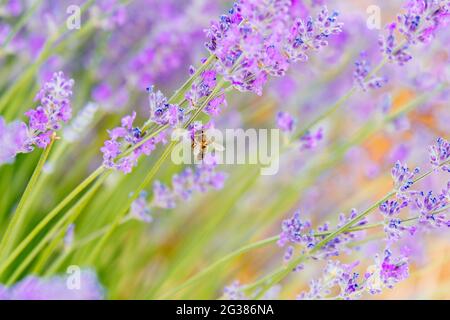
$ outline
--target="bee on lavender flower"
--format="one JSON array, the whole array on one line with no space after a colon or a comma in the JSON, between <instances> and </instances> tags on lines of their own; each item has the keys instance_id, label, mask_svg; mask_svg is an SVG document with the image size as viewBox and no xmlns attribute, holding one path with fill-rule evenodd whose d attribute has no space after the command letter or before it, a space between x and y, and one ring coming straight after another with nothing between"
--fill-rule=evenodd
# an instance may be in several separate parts
<instances>
[{"instance_id":1,"label":"bee on lavender flower","mask_svg":"<svg viewBox=\"0 0 450 320\"><path fill-rule=\"evenodd\" d=\"M199 160L203 161L203 160L208 148L212 141L208 138L203 129L202 129L199 134L194 134L192 137L192 144L191 144L194 155L198 158L196 159Z\"/></svg>"}]
</instances>

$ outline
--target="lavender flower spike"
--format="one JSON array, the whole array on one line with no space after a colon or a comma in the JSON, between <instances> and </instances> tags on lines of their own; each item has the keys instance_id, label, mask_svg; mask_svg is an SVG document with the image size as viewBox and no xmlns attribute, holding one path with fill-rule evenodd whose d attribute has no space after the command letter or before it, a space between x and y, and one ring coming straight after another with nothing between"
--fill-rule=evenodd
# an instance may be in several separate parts
<instances>
[{"instance_id":1,"label":"lavender flower spike","mask_svg":"<svg viewBox=\"0 0 450 320\"><path fill-rule=\"evenodd\" d=\"M300 61L304 62L308 60L308 51L317 50L328 45L328 38L342 32L342 24L336 21L338 14L334 12L330 14L324 7L315 19L311 17L305 22L291 14L293 3L287 0L273 0L269 1L253 0L237 0L228 15L222 15L219 21L213 22L206 32L208 39L206 46L210 52L218 58L216 70L237 89L241 91L250 91L260 95L269 75L277 77L285 75L291 63Z\"/></svg>"},{"instance_id":2,"label":"lavender flower spike","mask_svg":"<svg viewBox=\"0 0 450 320\"><path fill-rule=\"evenodd\" d=\"M62 72L54 73L50 81L44 84L34 99L40 102L39 106L35 109L31 109L24 114L30 119L28 125L23 122L14 122L7 125L2 117L0 117L0 164L12 161L18 153L28 153L33 151L34 147L46 148L49 143L54 132L60 129L63 123L67 123L71 117L72 111L70 101L74 80L65 78Z\"/></svg>"},{"instance_id":3,"label":"lavender flower spike","mask_svg":"<svg viewBox=\"0 0 450 320\"><path fill-rule=\"evenodd\" d=\"M43 279L33 276L29 276L17 283L13 286L8 288L0 286L0 299L7 300L99 300L104 298L104 291L98 280L96 274L90 270L80 270L80 276L79 280L72 283L69 277L57 276L47 279Z\"/></svg>"},{"instance_id":4,"label":"lavender flower spike","mask_svg":"<svg viewBox=\"0 0 450 320\"><path fill-rule=\"evenodd\" d=\"M72 88L75 80L67 80L62 72L56 72L52 77L50 81L44 84L44 85L35 97L35 101L40 101L40 105L35 109L31 109L24 114L29 117L30 144L34 144L41 148L45 148L49 144L51 135L55 131L61 128L61 124L66 122L72 117L72 111L69 98L72 96Z\"/></svg>"},{"instance_id":5,"label":"lavender flower spike","mask_svg":"<svg viewBox=\"0 0 450 320\"><path fill-rule=\"evenodd\" d=\"M420 168L416 168L412 171L410 171L408 167L404 165L399 161L398 161L393 168L391 172L392 177L394 181L394 185L395 189L399 192L405 192L410 189L414 182L414 177L420 172Z\"/></svg>"},{"instance_id":6,"label":"lavender flower spike","mask_svg":"<svg viewBox=\"0 0 450 320\"><path fill-rule=\"evenodd\" d=\"M0 118L0 164L8 163L13 161L16 155L21 152L30 152L26 148L28 137L28 131L27 127L25 123L16 121L8 124L5 121L1 116Z\"/></svg>"},{"instance_id":7,"label":"lavender flower spike","mask_svg":"<svg viewBox=\"0 0 450 320\"><path fill-rule=\"evenodd\" d=\"M436 144L430 147L429 150L430 162L433 167L437 169L442 168L442 170L450 172L450 165L443 165L444 163L449 162L450 158L450 143L446 140L442 138L438 138Z\"/></svg>"},{"instance_id":8,"label":"lavender flower spike","mask_svg":"<svg viewBox=\"0 0 450 320\"><path fill-rule=\"evenodd\" d=\"M166 142L165 138L168 130L163 130L157 135L149 139L144 141L145 135L147 132L143 129L146 125L142 127L135 126L136 112L131 112L133 113L122 118L120 126L108 131L110 139L106 140L102 148L100 149L103 154L103 165L107 168L115 169L129 174L137 164L138 160L141 155L150 155L155 149L157 144ZM147 124L156 124L159 126L168 126L174 128L179 126L184 120L184 111L177 105L169 104L167 98L159 91L154 91L153 86L146 89L149 93L149 109L150 113ZM124 154L130 148L134 149L129 155Z\"/></svg>"},{"instance_id":9,"label":"lavender flower spike","mask_svg":"<svg viewBox=\"0 0 450 320\"><path fill-rule=\"evenodd\" d=\"M426 43L433 38L439 29L444 27L450 18L450 0L411 0L407 2L407 13L397 16L397 22L390 23L387 27L387 37L380 37L380 42L381 50L390 61L403 65L412 59L411 55L408 51L412 45L419 43ZM397 30L405 37L404 41L398 41L394 35Z\"/></svg>"}]
</instances>

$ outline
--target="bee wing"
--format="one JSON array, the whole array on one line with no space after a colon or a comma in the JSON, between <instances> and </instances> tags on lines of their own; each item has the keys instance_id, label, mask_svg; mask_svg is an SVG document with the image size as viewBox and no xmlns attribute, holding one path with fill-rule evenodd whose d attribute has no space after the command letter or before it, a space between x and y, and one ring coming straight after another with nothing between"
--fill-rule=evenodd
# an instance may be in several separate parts
<instances>
[{"instance_id":1,"label":"bee wing","mask_svg":"<svg viewBox=\"0 0 450 320\"><path fill-rule=\"evenodd\" d=\"M202 152L201 144L197 143L195 143L193 147L193 154L197 156L198 155Z\"/></svg>"}]
</instances>

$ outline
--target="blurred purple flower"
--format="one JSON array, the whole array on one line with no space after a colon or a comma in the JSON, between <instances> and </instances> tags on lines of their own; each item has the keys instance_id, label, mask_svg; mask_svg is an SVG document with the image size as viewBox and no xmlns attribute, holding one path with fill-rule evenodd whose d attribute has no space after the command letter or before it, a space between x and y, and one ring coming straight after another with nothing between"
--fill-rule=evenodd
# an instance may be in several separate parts
<instances>
[{"instance_id":1,"label":"blurred purple flower","mask_svg":"<svg viewBox=\"0 0 450 320\"><path fill-rule=\"evenodd\" d=\"M300 139L301 146L300 149L303 150L310 150L316 148L319 142L322 141L323 137L323 128L319 128L316 132L313 133L309 131L303 136Z\"/></svg>"},{"instance_id":2,"label":"blurred purple flower","mask_svg":"<svg viewBox=\"0 0 450 320\"><path fill-rule=\"evenodd\" d=\"M39 278L35 276L29 276L17 283L11 287L7 288L0 286L0 298L6 300L99 300L104 298L104 291L97 278L96 274L90 270L81 270L79 282L80 286L79 288L69 286L69 282L70 280L68 276L56 276L49 278Z\"/></svg>"},{"instance_id":3,"label":"blurred purple flower","mask_svg":"<svg viewBox=\"0 0 450 320\"><path fill-rule=\"evenodd\" d=\"M295 124L294 120L290 114L286 112L278 112L277 117L276 119L278 128L284 132L289 133L290 133L294 130L294 126Z\"/></svg>"},{"instance_id":4,"label":"blurred purple flower","mask_svg":"<svg viewBox=\"0 0 450 320\"><path fill-rule=\"evenodd\" d=\"M436 144L430 147L429 150L430 161L432 166L437 169L442 168L442 170L450 172L450 165L443 165L444 163L449 162L450 158L450 143L446 140L442 138L438 138Z\"/></svg>"},{"instance_id":5,"label":"blurred purple flower","mask_svg":"<svg viewBox=\"0 0 450 320\"><path fill-rule=\"evenodd\" d=\"M28 135L28 131L27 127L25 123L16 121L8 124L5 121L1 116L0 119L0 164L8 163L13 161L16 155L21 152L27 152L31 151L27 148Z\"/></svg>"},{"instance_id":6,"label":"blurred purple flower","mask_svg":"<svg viewBox=\"0 0 450 320\"><path fill-rule=\"evenodd\" d=\"M131 217L144 222L146 223L150 223L153 221L153 217L150 214L150 209L147 203L147 193L143 191L144 192L141 192L139 196L132 204L130 208L130 213Z\"/></svg>"}]
</instances>

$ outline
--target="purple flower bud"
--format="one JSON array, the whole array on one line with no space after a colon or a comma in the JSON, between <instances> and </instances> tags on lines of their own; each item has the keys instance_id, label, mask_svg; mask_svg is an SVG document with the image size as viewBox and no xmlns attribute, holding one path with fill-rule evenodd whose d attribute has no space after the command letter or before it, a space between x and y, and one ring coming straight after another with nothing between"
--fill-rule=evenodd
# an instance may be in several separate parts
<instances>
[{"instance_id":1,"label":"purple flower bud","mask_svg":"<svg viewBox=\"0 0 450 320\"><path fill-rule=\"evenodd\" d=\"M286 112L278 112L277 117L276 119L278 128L284 132L289 133L291 133L294 129L294 120L290 114Z\"/></svg>"}]
</instances>

